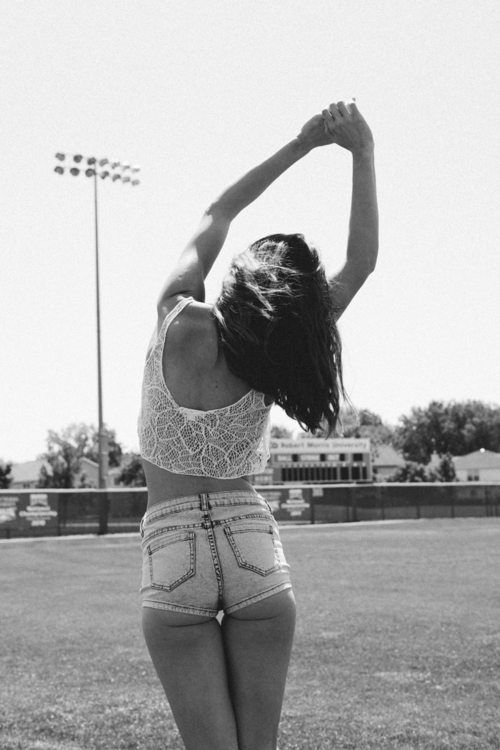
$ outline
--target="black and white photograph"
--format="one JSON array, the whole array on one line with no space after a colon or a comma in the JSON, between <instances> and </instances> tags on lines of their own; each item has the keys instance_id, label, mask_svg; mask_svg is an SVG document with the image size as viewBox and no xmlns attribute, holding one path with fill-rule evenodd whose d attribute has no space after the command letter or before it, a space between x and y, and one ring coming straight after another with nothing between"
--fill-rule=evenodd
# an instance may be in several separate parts
<instances>
[{"instance_id":1,"label":"black and white photograph","mask_svg":"<svg viewBox=\"0 0 500 750\"><path fill-rule=\"evenodd\" d=\"M491 0L41 0L1 0L3 215L0 225L0 316L2 327L0 439L0 750L500 750L500 160L500 4Z\"/></svg>"}]
</instances>

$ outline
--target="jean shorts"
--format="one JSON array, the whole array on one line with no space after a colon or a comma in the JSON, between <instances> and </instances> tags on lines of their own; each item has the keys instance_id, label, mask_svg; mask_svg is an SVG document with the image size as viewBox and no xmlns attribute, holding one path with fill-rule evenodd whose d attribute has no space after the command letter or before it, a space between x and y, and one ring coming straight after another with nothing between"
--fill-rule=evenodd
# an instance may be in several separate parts
<instances>
[{"instance_id":1,"label":"jean shorts","mask_svg":"<svg viewBox=\"0 0 500 750\"><path fill-rule=\"evenodd\" d=\"M289 567L284 555L277 523L267 502L254 491L225 491L171 499L154 504L146 512L140 523L142 554L142 577L141 588L142 606L190 614L215 617L221 610L228 614L291 587Z\"/></svg>"}]
</instances>

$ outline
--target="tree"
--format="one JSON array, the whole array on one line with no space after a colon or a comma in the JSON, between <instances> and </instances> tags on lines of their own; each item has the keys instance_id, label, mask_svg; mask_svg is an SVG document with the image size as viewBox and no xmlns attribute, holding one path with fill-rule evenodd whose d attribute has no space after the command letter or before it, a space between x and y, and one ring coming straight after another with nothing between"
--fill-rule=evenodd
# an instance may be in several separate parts
<instances>
[{"instance_id":1,"label":"tree","mask_svg":"<svg viewBox=\"0 0 500 750\"><path fill-rule=\"evenodd\" d=\"M432 401L426 408L414 407L408 416L401 417L395 435L396 445L403 451L405 458L411 461L427 464L433 452L441 456L448 454L455 455L463 455L484 448L500 453L500 407L479 401L470 400L463 402L453 402Z\"/></svg>"},{"instance_id":2,"label":"tree","mask_svg":"<svg viewBox=\"0 0 500 750\"><path fill-rule=\"evenodd\" d=\"M430 476L427 471L427 467L419 463L410 461L406 461L404 466L396 471L394 474L387 478L386 482L422 482L435 481L435 479Z\"/></svg>"},{"instance_id":3,"label":"tree","mask_svg":"<svg viewBox=\"0 0 500 750\"><path fill-rule=\"evenodd\" d=\"M271 437L277 439L291 439L293 436L291 430L285 427L278 425L272 425L270 433Z\"/></svg>"},{"instance_id":4,"label":"tree","mask_svg":"<svg viewBox=\"0 0 500 750\"><path fill-rule=\"evenodd\" d=\"M117 478L118 483L125 486L143 487L146 486L146 481L140 455L132 452L126 460Z\"/></svg>"},{"instance_id":5,"label":"tree","mask_svg":"<svg viewBox=\"0 0 500 750\"><path fill-rule=\"evenodd\" d=\"M8 462L6 463L0 458L0 489L8 489L12 480L12 476L9 476L11 472L12 467L12 463Z\"/></svg>"},{"instance_id":6,"label":"tree","mask_svg":"<svg viewBox=\"0 0 500 750\"><path fill-rule=\"evenodd\" d=\"M385 480L389 482L450 482L457 481L455 468L451 454L447 454L441 458L437 465L430 466L426 466L418 462L406 461L404 466Z\"/></svg>"},{"instance_id":7,"label":"tree","mask_svg":"<svg viewBox=\"0 0 500 750\"><path fill-rule=\"evenodd\" d=\"M43 467L40 476L40 487L49 487L70 488L74 486L75 476L79 470L81 457L86 457L98 463L98 434L95 426L82 423L72 423L59 433L53 430L48 430L47 445L47 452L38 457L47 461L52 468L53 476L49 476ZM116 435L114 430L104 427L104 432L108 439L108 461L110 467L119 466L123 449L116 440Z\"/></svg>"},{"instance_id":8,"label":"tree","mask_svg":"<svg viewBox=\"0 0 500 750\"><path fill-rule=\"evenodd\" d=\"M373 446L381 444L393 444L394 430L388 425L384 423L379 415L367 409L360 409L359 411L347 410L343 410L341 414L341 430L344 437L365 438L369 438Z\"/></svg>"},{"instance_id":9,"label":"tree","mask_svg":"<svg viewBox=\"0 0 500 750\"><path fill-rule=\"evenodd\" d=\"M437 481L446 482L450 482L457 481L456 471L454 464L453 459L450 453L448 453L442 457L439 463L435 472Z\"/></svg>"},{"instance_id":10,"label":"tree","mask_svg":"<svg viewBox=\"0 0 500 750\"><path fill-rule=\"evenodd\" d=\"M354 408L341 409L336 429L334 433L331 437L346 438L369 438L373 447L380 444L393 445L394 441L394 429L383 421L379 415L366 408L358 410ZM313 433L303 431L299 433L300 437L316 438L324 439L326 436L320 429Z\"/></svg>"}]
</instances>

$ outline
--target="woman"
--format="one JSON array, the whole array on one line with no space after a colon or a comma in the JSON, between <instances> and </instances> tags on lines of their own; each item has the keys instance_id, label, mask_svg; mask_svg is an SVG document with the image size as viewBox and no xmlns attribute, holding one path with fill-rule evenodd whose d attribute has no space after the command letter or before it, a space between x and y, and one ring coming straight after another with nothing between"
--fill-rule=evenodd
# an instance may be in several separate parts
<instances>
[{"instance_id":1,"label":"woman","mask_svg":"<svg viewBox=\"0 0 500 750\"><path fill-rule=\"evenodd\" d=\"M266 436L271 405L277 403L309 430L335 427L342 390L340 343L335 323L375 266L377 251L377 213L372 133L354 103L337 102L305 124L297 137L223 193L207 210L198 229L166 281L158 301L158 323L146 360L139 431L141 453L148 486L148 509L141 523L143 558L143 627L147 645L187 750L274 750L294 629L295 607L289 572L276 523L267 503L253 489L247 476L263 468L268 457ZM215 306L204 304L204 282L226 238L231 221L289 167L315 147L334 143L353 153L353 188L347 258L341 271L328 282L316 251L299 235L273 235L256 242L234 260Z\"/></svg>"}]
</instances>

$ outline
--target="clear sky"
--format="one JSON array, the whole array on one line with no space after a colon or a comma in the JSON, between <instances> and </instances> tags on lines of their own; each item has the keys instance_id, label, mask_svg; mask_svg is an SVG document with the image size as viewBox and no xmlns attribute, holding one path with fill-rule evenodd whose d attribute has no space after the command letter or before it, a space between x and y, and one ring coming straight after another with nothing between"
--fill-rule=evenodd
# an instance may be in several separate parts
<instances>
[{"instance_id":1,"label":"clear sky","mask_svg":"<svg viewBox=\"0 0 500 750\"><path fill-rule=\"evenodd\" d=\"M104 418L126 449L137 449L136 428L144 354L155 323L155 303L162 281L208 204L230 183L296 135L303 122L332 101L353 97L374 131L381 224L379 265L341 320L347 389L355 406L373 409L392 425L413 406L427 404L431 399L500 401L499 281L500 89L498 60L500 5L496 0L251 0L147 0L39 0L4 0L2 7L2 189L0 318L2 323L0 424L0 458L16 461L30 460L46 449L46 432L76 422L97 423L93 196L91 179L54 174L56 150L119 159L142 165L141 186L99 182ZM207 285L209 301L215 297L231 255L267 232L302 232L319 247L329 272L339 267L345 254L350 200L350 157L336 146L315 151L292 168L236 220ZM275 421L286 424L282 411L276 410Z\"/></svg>"}]
</instances>

